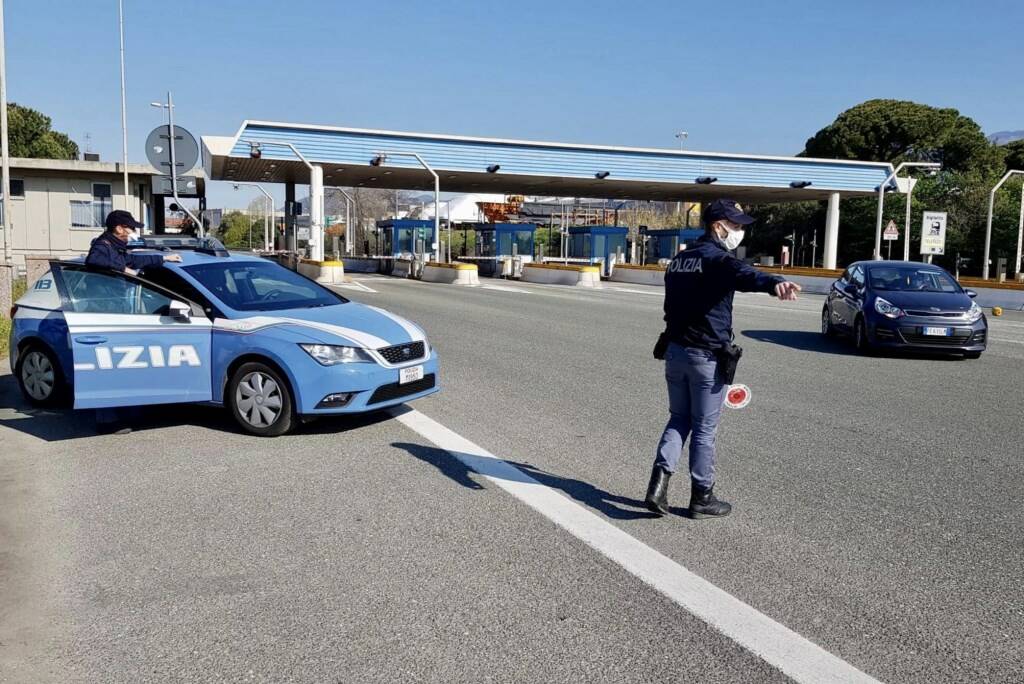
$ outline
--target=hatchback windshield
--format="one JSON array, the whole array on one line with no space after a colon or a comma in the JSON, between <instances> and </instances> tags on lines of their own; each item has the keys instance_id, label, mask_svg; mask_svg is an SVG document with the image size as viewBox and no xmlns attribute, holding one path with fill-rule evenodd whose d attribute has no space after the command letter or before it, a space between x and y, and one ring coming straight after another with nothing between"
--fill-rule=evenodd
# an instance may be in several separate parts
<instances>
[{"instance_id":1,"label":"hatchback windshield","mask_svg":"<svg viewBox=\"0 0 1024 684\"><path fill-rule=\"evenodd\" d=\"M947 273L931 268L926 268L894 266L877 266L869 269L870 286L874 289L881 290L915 291L956 293L961 291L959 286Z\"/></svg>"},{"instance_id":2,"label":"hatchback windshield","mask_svg":"<svg viewBox=\"0 0 1024 684\"><path fill-rule=\"evenodd\" d=\"M188 266L184 270L197 280L227 306L239 311L266 311L299 308L313 308L345 303L346 299L289 270L269 261L246 261L214 263Z\"/></svg>"}]
</instances>

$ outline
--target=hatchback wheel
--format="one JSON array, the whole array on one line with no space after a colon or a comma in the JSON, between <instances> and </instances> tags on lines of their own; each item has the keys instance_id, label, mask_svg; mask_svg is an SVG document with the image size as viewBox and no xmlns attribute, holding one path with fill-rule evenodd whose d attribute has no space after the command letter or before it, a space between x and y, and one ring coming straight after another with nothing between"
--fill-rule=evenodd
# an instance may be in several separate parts
<instances>
[{"instance_id":1,"label":"hatchback wheel","mask_svg":"<svg viewBox=\"0 0 1024 684\"><path fill-rule=\"evenodd\" d=\"M835 336L835 329L831 322L831 316L829 308L826 304L822 309L821 326L821 331L824 336L829 337Z\"/></svg>"},{"instance_id":2,"label":"hatchback wheel","mask_svg":"<svg viewBox=\"0 0 1024 684\"><path fill-rule=\"evenodd\" d=\"M26 348L18 357L16 374L20 388L25 398L33 405L39 407L47 407L57 405L65 395L66 391L65 383L58 363L52 353L42 345L33 345Z\"/></svg>"},{"instance_id":3,"label":"hatchback wheel","mask_svg":"<svg viewBox=\"0 0 1024 684\"><path fill-rule=\"evenodd\" d=\"M243 429L252 434L262 436L278 436L286 433L294 426L294 403L291 391L287 383L273 367L261 362L248 362L240 366L231 377L227 389L227 402L234 418Z\"/></svg>"},{"instance_id":4,"label":"hatchback wheel","mask_svg":"<svg viewBox=\"0 0 1024 684\"><path fill-rule=\"evenodd\" d=\"M854 328L854 340L857 351L868 356L873 353L873 348L868 336L866 325L863 318L857 317Z\"/></svg>"}]
</instances>

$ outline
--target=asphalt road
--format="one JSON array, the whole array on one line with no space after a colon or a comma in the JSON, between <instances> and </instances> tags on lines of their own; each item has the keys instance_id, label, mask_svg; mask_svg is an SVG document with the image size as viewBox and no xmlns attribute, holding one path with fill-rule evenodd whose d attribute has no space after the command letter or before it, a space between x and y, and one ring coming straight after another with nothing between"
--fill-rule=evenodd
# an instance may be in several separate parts
<instances>
[{"instance_id":1,"label":"asphalt road","mask_svg":"<svg viewBox=\"0 0 1024 684\"><path fill-rule=\"evenodd\" d=\"M6 369L0 373L0 681L580 682L785 681L785 675L621 567L390 416L321 421L283 438L263 441L238 434L219 410L196 407L150 409L132 437L95 436L89 415L28 411ZM1007 682L1024 680L1024 531L1021 399L1024 317L992 320L991 348L979 361L855 356L842 341L824 341L817 332L820 297L782 304L760 295L740 296L736 309L736 334L746 351L737 380L753 388L752 405L726 414L719 437L719 494L736 506L724 520L652 519L640 506L655 446L666 416L662 371L649 352L660 326L660 292L641 286L587 290L494 282L472 289L357 276L362 286L343 290L348 297L392 309L421 323L441 356L443 391L413 407L866 674L887 682ZM671 495L678 514L689 496L685 478L676 476Z\"/></svg>"}]
</instances>

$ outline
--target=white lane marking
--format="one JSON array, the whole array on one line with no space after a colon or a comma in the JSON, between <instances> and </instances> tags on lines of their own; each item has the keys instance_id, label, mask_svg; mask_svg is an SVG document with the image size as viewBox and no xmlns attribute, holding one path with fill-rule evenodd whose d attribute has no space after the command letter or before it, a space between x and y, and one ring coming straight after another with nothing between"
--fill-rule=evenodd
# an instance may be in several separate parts
<instances>
[{"instance_id":1,"label":"white lane marking","mask_svg":"<svg viewBox=\"0 0 1024 684\"><path fill-rule=\"evenodd\" d=\"M525 294L533 294L530 290L514 287L507 286L487 285L480 285L480 289L488 290L501 291Z\"/></svg>"},{"instance_id":2,"label":"white lane marking","mask_svg":"<svg viewBox=\"0 0 1024 684\"><path fill-rule=\"evenodd\" d=\"M558 492L545 486L508 462L500 459L416 410L392 410L397 420L564 529L726 636L796 681L803 683L878 683L878 681L712 584Z\"/></svg>"},{"instance_id":3,"label":"white lane marking","mask_svg":"<svg viewBox=\"0 0 1024 684\"><path fill-rule=\"evenodd\" d=\"M333 287L349 289L372 293L378 293L377 291L361 283L363 282L353 280L351 283L346 283L335 285Z\"/></svg>"},{"instance_id":4,"label":"white lane marking","mask_svg":"<svg viewBox=\"0 0 1024 684\"><path fill-rule=\"evenodd\" d=\"M609 292L618 292L634 294L641 294L651 296L664 297L664 290L659 290L647 291L641 290L606 286L604 289Z\"/></svg>"}]
</instances>

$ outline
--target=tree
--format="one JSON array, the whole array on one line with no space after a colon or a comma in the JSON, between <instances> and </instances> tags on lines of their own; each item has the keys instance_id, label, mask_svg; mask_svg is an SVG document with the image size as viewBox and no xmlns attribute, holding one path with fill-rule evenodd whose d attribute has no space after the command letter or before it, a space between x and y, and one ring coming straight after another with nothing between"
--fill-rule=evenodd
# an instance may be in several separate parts
<instances>
[{"instance_id":1,"label":"tree","mask_svg":"<svg viewBox=\"0 0 1024 684\"><path fill-rule=\"evenodd\" d=\"M19 157L75 160L79 155L79 148L67 135L51 130L51 119L36 110L13 103L8 103L9 148L11 156Z\"/></svg>"},{"instance_id":2,"label":"tree","mask_svg":"<svg viewBox=\"0 0 1024 684\"><path fill-rule=\"evenodd\" d=\"M939 161L946 171L995 173L1003 167L1003 151L987 139L976 122L951 108L936 108L908 101L878 99L867 101L841 113L832 124L822 129L809 139L801 156L899 163L903 161Z\"/></svg>"},{"instance_id":3,"label":"tree","mask_svg":"<svg viewBox=\"0 0 1024 684\"><path fill-rule=\"evenodd\" d=\"M218 233L218 239L229 249L249 249L251 243L255 247L262 244L263 229L261 221L253 220L253 218L240 211L232 211L223 216Z\"/></svg>"},{"instance_id":4,"label":"tree","mask_svg":"<svg viewBox=\"0 0 1024 684\"><path fill-rule=\"evenodd\" d=\"M1005 152L1006 169L1024 170L1024 138L1007 144L1003 148Z\"/></svg>"}]
</instances>

